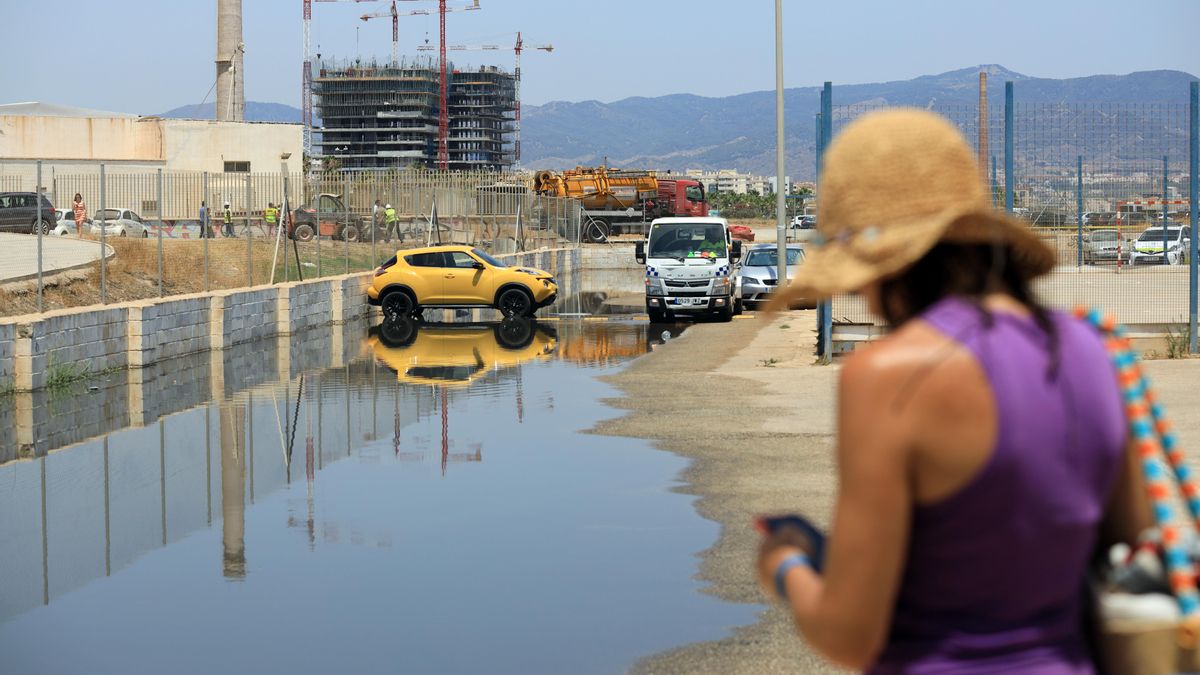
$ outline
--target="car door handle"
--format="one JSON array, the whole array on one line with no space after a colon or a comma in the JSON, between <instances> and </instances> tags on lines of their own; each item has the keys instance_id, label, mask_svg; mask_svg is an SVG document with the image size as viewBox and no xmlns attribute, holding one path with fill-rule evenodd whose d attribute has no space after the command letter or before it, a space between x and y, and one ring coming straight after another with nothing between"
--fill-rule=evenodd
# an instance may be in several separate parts
<instances>
[{"instance_id":1,"label":"car door handle","mask_svg":"<svg viewBox=\"0 0 1200 675\"><path fill-rule=\"evenodd\" d=\"M443 276L447 279L451 279L455 278L455 275L454 274L447 274Z\"/></svg>"}]
</instances>

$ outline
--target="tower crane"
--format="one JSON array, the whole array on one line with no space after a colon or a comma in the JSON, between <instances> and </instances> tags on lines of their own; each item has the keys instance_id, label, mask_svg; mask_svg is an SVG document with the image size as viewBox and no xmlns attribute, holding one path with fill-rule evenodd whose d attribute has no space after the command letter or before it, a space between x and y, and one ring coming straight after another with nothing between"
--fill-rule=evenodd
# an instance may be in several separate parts
<instances>
[{"instance_id":1,"label":"tower crane","mask_svg":"<svg viewBox=\"0 0 1200 675\"><path fill-rule=\"evenodd\" d=\"M520 95L521 73L521 54L526 47L523 41L521 32L517 32L515 45L513 49L515 56L514 77L515 93L514 138L514 163L519 166L521 155L520 127L521 121L521 99ZM497 51L501 49L498 45L485 44L483 45L449 45L444 48L453 51ZM527 48L551 53L554 49L552 44L531 45ZM417 51L432 51L433 47L428 45L417 46Z\"/></svg>"},{"instance_id":2,"label":"tower crane","mask_svg":"<svg viewBox=\"0 0 1200 675\"><path fill-rule=\"evenodd\" d=\"M301 100L303 132L303 151L306 157L311 155L312 129L312 100L311 61L311 47L310 43L311 29L312 2L373 2L378 0L302 0L303 10L303 63Z\"/></svg>"},{"instance_id":3,"label":"tower crane","mask_svg":"<svg viewBox=\"0 0 1200 675\"><path fill-rule=\"evenodd\" d=\"M399 16L413 16L422 15L427 16L433 14L431 9L421 9L404 12L398 12L396 0L392 0L390 11L364 14L359 18L365 22L373 19L391 17L392 21L392 58L391 62L393 67L398 67L398 44L399 40L398 21ZM472 5L461 7L446 7L445 12L469 11L481 9L477 0ZM403 1L414 1L412 0L399 0Z\"/></svg>"}]
</instances>

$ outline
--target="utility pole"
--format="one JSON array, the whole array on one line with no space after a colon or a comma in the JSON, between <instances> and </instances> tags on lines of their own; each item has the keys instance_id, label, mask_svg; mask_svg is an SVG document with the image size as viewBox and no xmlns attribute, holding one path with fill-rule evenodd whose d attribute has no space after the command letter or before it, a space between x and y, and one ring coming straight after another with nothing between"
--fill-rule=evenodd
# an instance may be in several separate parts
<instances>
[{"instance_id":1,"label":"utility pole","mask_svg":"<svg viewBox=\"0 0 1200 675\"><path fill-rule=\"evenodd\" d=\"M784 122L783 32L782 21L782 0L775 0L775 21L776 111L776 201L777 249L777 292L782 292L788 284L787 268L786 215L785 173Z\"/></svg>"}]
</instances>

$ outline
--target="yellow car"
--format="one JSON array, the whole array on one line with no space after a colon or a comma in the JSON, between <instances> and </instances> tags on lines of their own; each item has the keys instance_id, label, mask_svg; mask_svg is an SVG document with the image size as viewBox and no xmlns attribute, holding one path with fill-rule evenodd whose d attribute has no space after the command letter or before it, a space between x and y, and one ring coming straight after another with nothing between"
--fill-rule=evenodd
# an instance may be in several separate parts
<instances>
[{"instance_id":1,"label":"yellow car","mask_svg":"<svg viewBox=\"0 0 1200 675\"><path fill-rule=\"evenodd\" d=\"M479 249L466 246L438 246L432 247L402 250L379 267L367 292L369 303L381 306L388 317L414 316L427 307L493 307L507 316L532 316L538 309L554 302L557 294L557 285L551 274L539 269L509 266Z\"/></svg>"},{"instance_id":2,"label":"yellow car","mask_svg":"<svg viewBox=\"0 0 1200 675\"><path fill-rule=\"evenodd\" d=\"M554 329L526 318L514 317L499 323L454 323L426 324L407 316L386 320L379 326L371 329L368 344L376 360L395 372L399 381L410 384L456 387L467 386L487 373L515 366L528 361L549 358L556 350L558 342Z\"/></svg>"}]
</instances>

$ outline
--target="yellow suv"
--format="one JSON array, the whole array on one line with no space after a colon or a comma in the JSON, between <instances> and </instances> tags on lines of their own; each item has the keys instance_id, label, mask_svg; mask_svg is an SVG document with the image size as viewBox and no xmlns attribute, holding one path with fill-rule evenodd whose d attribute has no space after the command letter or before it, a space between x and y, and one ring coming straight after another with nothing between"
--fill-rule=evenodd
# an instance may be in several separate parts
<instances>
[{"instance_id":1,"label":"yellow suv","mask_svg":"<svg viewBox=\"0 0 1200 675\"><path fill-rule=\"evenodd\" d=\"M557 294L557 285L551 274L539 269L509 266L478 249L466 246L438 246L399 251L377 269L367 293L370 304L381 306L388 317L412 316L429 307L493 307L507 316L532 316L538 309L554 302Z\"/></svg>"}]
</instances>

